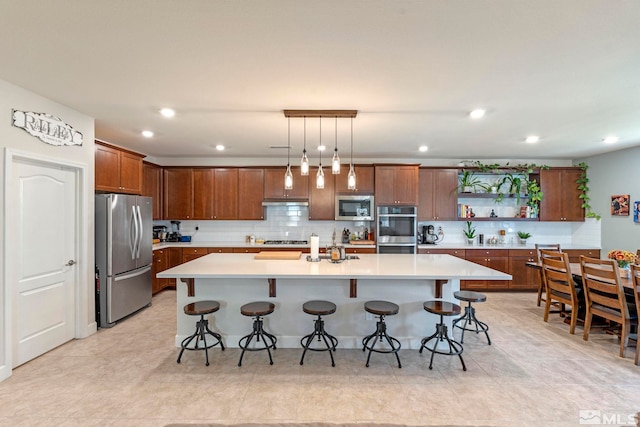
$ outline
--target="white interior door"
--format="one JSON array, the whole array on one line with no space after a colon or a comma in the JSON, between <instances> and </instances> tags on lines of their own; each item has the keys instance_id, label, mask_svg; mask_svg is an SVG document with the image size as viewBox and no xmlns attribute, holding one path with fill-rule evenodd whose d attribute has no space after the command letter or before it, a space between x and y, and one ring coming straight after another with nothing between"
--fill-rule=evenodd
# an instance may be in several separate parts
<instances>
[{"instance_id":1,"label":"white interior door","mask_svg":"<svg viewBox=\"0 0 640 427\"><path fill-rule=\"evenodd\" d=\"M13 367L20 365L74 338L75 313L76 247L76 215L76 174L72 169L17 158L13 165L11 194L7 208L11 210L16 227L7 232L8 244L13 250L15 262L10 268L9 285L13 301L12 307Z\"/></svg>"}]
</instances>

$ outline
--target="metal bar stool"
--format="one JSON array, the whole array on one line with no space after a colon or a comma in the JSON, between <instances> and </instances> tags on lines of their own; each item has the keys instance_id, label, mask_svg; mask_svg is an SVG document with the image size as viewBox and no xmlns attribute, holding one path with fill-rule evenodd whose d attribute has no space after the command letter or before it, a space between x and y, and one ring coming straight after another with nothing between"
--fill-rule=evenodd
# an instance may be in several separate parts
<instances>
[{"instance_id":1,"label":"metal bar stool","mask_svg":"<svg viewBox=\"0 0 640 427\"><path fill-rule=\"evenodd\" d=\"M460 342L462 345L464 342L464 331L475 331L477 335L481 332L485 333L489 345L491 345L491 341L488 334L489 326L485 323L478 320L475 315L475 309L472 305L472 302L484 302L488 298L484 294L472 291L456 291L453 296L459 300L468 302L468 305L466 306L464 315L454 320L451 327L457 327L462 330L462 334ZM457 324L464 319L464 322L462 326ZM475 324L475 328L471 327ZM471 326L470 329L466 326Z\"/></svg>"},{"instance_id":2,"label":"metal bar stool","mask_svg":"<svg viewBox=\"0 0 640 427\"><path fill-rule=\"evenodd\" d=\"M307 350L316 351L329 351L332 367L335 367L334 357L332 352L335 352L338 341L335 337L327 333L324 328L324 322L321 316L328 315L335 313L336 309L336 305L332 302L320 300L314 300L303 303L303 311L308 314L318 316L314 322L314 332L303 337L300 342L304 350L299 365L303 365L304 358ZM318 342L324 341L326 348L311 348L310 345L316 336Z\"/></svg>"},{"instance_id":3,"label":"metal bar stool","mask_svg":"<svg viewBox=\"0 0 640 427\"><path fill-rule=\"evenodd\" d=\"M203 316L219 311L220 305L218 301L200 301L184 305L184 313L188 315L199 315L200 317L196 324L196 330L194 334L184 339L181 343L181 350L178 357L177 362L179 364L184 351L187 350L193 351L198 350L205 350L206 366L209 366L208 349L219 344L223 352L225 349L221 335L210 330L208 326L208 320ZM206 335L210 335L215 339L212 344L208 345L206 339ZM195 339L195 347L189 347L189 344ZM200 346L200 339L203 343L203 346Z\"/></svg>"},{"instance_id":4,"label":"metal bar stool","mask_svg":"<svg viewBox=\"0 0 640 427\"><path fill-rule=\"evenodd\" d=\"M239 347L243 349L237 366L242 366L242 361L245 351L258 351L267 350L269 356L270 364L273 365L273 361L270 350L271 348L276 349L276 344L277 338L264 330L262 317L273 313L275 307L273 303L267 302L253 302L241 306L241 315L254 317L253 328L252 332L239 340ZM255 336L257 344L262 340L263 346L249 348L249 345Z\"/></svg>"},{"instance_id":5,"label":"metal bar stool","mask_svg":"<svg viewBox=\"0 0 640 427\"><path fill-rule=\"evenodd\" d=\"M365 311L377 315L379 319L376 324L376 331L372 334L363 338L363 352L368 349L369 351L365 367L369 367L369 363L372 352L383 353L394 353L398 363L398 367L401 368L401 363L398 355L401 345L397 339L388 335L384 318L385 316L398 314L399 310L399 305L386 301L367 301L364 305ZM388 349L375 349L376 342L384 340L387 342L390 348ZM369 342L373 339L373 343Z\"/></svg>"},{"instance_id":6,"label":"metal bar stool","mask_svg":"<svg viewBox=\"0 0 640 427\"><path fill-rule=\"evenodd\" d=\"M436 353L450 356L457 355L460 359L464 371L467 371L466 366L462 357L463 348L461 344L456 341L449 338L447 327L443 321L443 316L459 315L461 311L461 306L449 302L439 301L428 301L423 303L423 307L425 311L435 314L440 315L440 321L436 326L436 332L430 336L422 339L419 353L426 349L432 352L430 362L429 369L432 369L433 358ZM437 350L438 343L447 341L449 351ZM433 348L428 347L426 344L435 339Z\"/></svg>"}]
</instances>

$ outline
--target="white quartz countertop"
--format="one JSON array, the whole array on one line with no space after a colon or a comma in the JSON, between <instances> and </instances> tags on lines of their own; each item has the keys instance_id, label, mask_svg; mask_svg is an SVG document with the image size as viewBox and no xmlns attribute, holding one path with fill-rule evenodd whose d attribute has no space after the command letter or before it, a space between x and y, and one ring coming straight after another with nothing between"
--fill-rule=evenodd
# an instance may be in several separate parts
<instances>
[{"instance_id":1,"label":"white quartz countertop","mask_svg":"<svg viewBox=\"0 0 640 427\"><path fill-rule=\"evenodd\" d=\"M256 243L252 244L243 242L229 242L199 241L193 242L164 242L153 244L153 250L171 247L208 247L231 248L262 248L301 249L309 249L311 244L266 244ZM375 244L339 244L349 248L376 248ZM319 244L320 248L323 248L331 244L328 242Z\"/></svg>"},{"instance_id":2,"label":"white quartz countertop","mask_svg":"<svg viewBox=\"0 0 640 427\"><path fill-rule=\"evenodd\" d=\"M165 242L153 244L153 250L174 247L212 247L235 248L257 248L306 249L310 248L310 244L295 245L289 244L285 245L279 244L253 244L242 242L197 241L195 242ZM535 244L520 245L518 244L508 245L470 245L459 243L418 244L418 249L509 249L513 250L518 249L522 249L535 250ZM589 250L599 250L602 248L588 245L565 244L561 244L562 249ZM376 248L376 244L340 244L348 248ZM320 243L322 249L331 243Z\"/></svg>"},{"instance_id":3,"label":"white quartz countertop","mask_svg":"<svg viewBox=\"0 0 640 427\"><path fill-rule=\"evenodd\" d=\"M499 249L516 250L520 249L531 250L535 250L535 243L524 245L517 244L491 245L486 244L482 245L477 244L471 245L460 243L440 243L436 244L422 244L418 245L418 249ZM566 250L600 250L600 247L586 245L566 244L561 244L561 249Z\"/></svg>"},{"instance_id":4,"label":"white quartz countertop","mask_svg":"<svg viewBox=\"0 0 640 427\"><path fill-rule=\"evenodd\" d=\"M448 279L511 280L511 275L448 255L404 254L358 254L359 259L347 260L340 263L333 263L324 259L318 262L308 262L304 254L299 260L254 260L255 254L241 254L213 253L158 273L157 278L291 278L362 279L428 279L437 280Z\"/></svg>"}]
</instances>

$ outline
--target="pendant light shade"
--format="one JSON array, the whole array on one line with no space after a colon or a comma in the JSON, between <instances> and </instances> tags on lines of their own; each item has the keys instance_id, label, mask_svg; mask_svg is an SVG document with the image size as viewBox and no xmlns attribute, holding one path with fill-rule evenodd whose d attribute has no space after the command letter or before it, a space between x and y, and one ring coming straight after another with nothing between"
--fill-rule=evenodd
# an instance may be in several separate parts
<instances>
[{"instance_id":1,"label":"pendant light shade","mask_svg":"<svg viewBox=\"0 0 640 427\"><path fill-rule=\"evenodd\" d=\"M309 161L306 152L306 117L304 117L304 123L303 148L303 152L301 160L301 175L305 176L310 174L309 173Z\"/></svg>"},{"instance_id":2,"label":"pendant light shade","mask_svg":"<svg viewBox=\"0 0 640 427\"><path fill-rule=\"evenodd\" d=\"M321 130L322 122L322 118L328 118L330 117L335 119L335 142L334 151L331 163L331 170L332 174L339 174L341 169L341 161L338 152L338 138L337 125L338 119L351 118L351 158L349 184L349 189L355 189L355 173L353 167L353 118L357 116L358 110L334 110L282 110L286 118L304 118L304 124L303 147L302 156L300 162L300 171L302 176L309 175L310 169L309 159L307 155L306 144L306 117L320 118L320 139L319 146L323 147L321 139L322 134ZM324 173L322 169L321 158L316 176L316 188L324 188ZM289 177L289 172L290 168L288 166L285 178Z\"/></svg>"},{"instance_id":3,"label":"pendant light shade","mask_svg":"<svg viewBox=\"0 0 640 427\"><path fill-rule=\"evenodd\" d=\"M324 189L324 174L322 168L321 157L322 153L322 149L320 149L319 152L320 153L319 158L319 164L318 171L316 177L316 188L319 189ZM320 123L319 127L320 131L319 143L319 147L322 147L321 136L321 123L322 119L320 116Z\"/></svg>"},{"instance_id":4,"label":"pendant light shade","mask_svg":"<svg viewBox=\"0 0 640 427\"><path fill-rule=\"evenodd\" d=\"M347 182L348 182L348 189L351 190L356 190L356 175L353 164L353 118L351 118L351 145L350 166L350 170L349 170Z\"/></svg>"},{"instance_id":5,"label":"pendant light shade","mask_svg":"<svg viewBox=\"0 0 640 427\"><path fill-rule=\"evenodd\" d=\"M288 134L287 157L287 167L284 178L284 186L285 190L291 190L293 187L293 176L291 171L290 162L290 117L288 120Z\"/></svg>"},{"instance_id":6,"label":"pendant light shade","mask_svg":"<svg viewBox=\"0 0 640 427\"><path fill-rule=\"evenodd\" d=\"M337 139L337 120L338 118L336 116L335 121L335 143L334 154L332 160L332 174L340 174L340 159L338 154Z\"/></svg>"}]
</instances>

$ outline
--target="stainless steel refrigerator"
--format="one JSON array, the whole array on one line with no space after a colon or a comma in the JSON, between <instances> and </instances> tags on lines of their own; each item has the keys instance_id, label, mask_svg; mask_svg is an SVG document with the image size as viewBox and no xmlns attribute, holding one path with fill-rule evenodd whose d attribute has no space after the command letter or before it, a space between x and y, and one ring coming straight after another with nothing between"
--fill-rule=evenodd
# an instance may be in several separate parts
<instances>
[{"instance_id":1,"label":"stainless steel refrigerator","mask_svg":"<svg viewBox=\"0 0 640 427\"><path fill-rule=\"evenodd\" d=\"M99 327L112 327L119 320L151 304L152 292L152 198L139 196L116 194L100 194L95 196L95 248L96 270L96 316Z\"/></svg>"}]
</instances>

